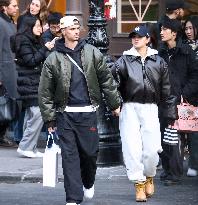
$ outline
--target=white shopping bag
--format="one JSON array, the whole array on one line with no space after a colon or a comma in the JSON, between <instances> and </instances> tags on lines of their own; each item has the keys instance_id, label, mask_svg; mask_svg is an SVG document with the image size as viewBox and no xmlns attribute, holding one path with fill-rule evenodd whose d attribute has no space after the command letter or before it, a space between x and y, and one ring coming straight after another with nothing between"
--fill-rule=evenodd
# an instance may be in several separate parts
<instances>
[{"instance_id":1,"label":"white shopping bag","mask_svg":"<svg viewBox=\"0 0 198 205\"><path fill-rule=\"evenodd\" d=\"M52 137L53 142L50 148L46 147L45 152L43 158L43 186L51 187L55 187L58 180L58 154L57 150L53 148L54 142L54 141ZM49 143L49 139L51 136L52 135L48 136L48 145Z\"/></svg>"}]
</instances>

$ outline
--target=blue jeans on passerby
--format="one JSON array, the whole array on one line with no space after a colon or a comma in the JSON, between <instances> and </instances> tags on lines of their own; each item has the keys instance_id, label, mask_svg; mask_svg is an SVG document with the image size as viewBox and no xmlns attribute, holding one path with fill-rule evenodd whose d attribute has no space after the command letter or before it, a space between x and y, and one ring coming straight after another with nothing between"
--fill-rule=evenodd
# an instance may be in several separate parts
<instances>
[{"instance_id":1,"label":"blue jeans on passerby","mask_svg":"<svg viewBox=\"0 0 198 205\"><path fill-rule=\"evenodd\" d=\"M25 110L22 110L17 121L16 122L14 128L14 141L18 143L20 142L23 136L23 127L25 112Z\"/></svg>"}]
</instances>

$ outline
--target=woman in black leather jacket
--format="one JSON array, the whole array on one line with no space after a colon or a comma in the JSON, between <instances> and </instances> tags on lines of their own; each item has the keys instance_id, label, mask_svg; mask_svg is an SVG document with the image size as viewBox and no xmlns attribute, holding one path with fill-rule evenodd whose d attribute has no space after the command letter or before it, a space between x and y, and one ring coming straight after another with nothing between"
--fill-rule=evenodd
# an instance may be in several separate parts
<instances>
[{"instance_id":1,"label":"woman in black leather jacket","mask_svg":"<svg viewBox=\"0 0 198 205\"><path fill-rule=\"evenodd\" d=\"M136 192L136 201L146 201L154 192L153 178L156 173L156 169L159 159L158 152L162 152L161 143L161 137L159 120L158 115L158 104L164 104L164 117L173 119L176 119L176 106L174 100L170 95L170 86L167 66L164 60L159 56L157 51L148 47L149 39L150 41L148 30L146 26L141 25L137 27L131 32L129 36L132 40L133 47L129 50L124 52L122 56L116 61L112 69L113 74L118 83L118 88L120 92L123 102L119 120L119 125L122 144L122 150L129 180L135 182Z\"/></svg>"}]
</instances>

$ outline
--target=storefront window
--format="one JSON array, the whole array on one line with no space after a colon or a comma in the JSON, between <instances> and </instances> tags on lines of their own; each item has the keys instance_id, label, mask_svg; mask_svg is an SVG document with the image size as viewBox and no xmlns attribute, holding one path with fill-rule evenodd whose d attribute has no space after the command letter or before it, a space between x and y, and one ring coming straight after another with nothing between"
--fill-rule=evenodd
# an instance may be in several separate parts
<instances>
[{"instance_id":1,"label":"storefront window","mask_svg":"<svg viewBox=\"0 0 198 205\"><path fill-rule=\"evenodd\" d=\"M128 33L134 25L134 28L137 24L142 23L149 22L153 23L157 22L158 18L159 10L159 1L157 0L117 0L117 32L120 33Z\"/></svg>"},{"instance_id":2,"label":"storefront window","mask_svg":"<svg viewBox=\"0 0 198 205\"><path fill-rule=\"evenodd\" d=\"M117 32L118 34L122 34L130 32L132 28L136 26L137 24L149 22L152 23L156 23L160 16L164 14L165 7L165 3L164 0L117 0ZM190 8L186 10L186 17L190 15L198 15L198 0L185 0L190 4Z\"/></svg>"}]
</instances>

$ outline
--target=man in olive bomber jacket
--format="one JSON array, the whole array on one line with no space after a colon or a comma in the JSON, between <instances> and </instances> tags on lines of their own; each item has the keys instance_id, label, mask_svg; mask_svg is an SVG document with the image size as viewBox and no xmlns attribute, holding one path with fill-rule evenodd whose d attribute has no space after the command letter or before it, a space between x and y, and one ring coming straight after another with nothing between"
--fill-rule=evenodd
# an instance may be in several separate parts
<instances>
[{"instance_id":1,"label":"man in olive bomber jacket","mask_svg":"<svg viewBox=\"0 0 198 205\"><path fill-rule=\"evenodd\" d=\"M41 76L39 88L39 103L42 116L44 121L47 125L49 132L56 131L59 137L62 157L64 178L64 185L66 193L66 205L75 205L80 204L83 200L83 196L90 199L94 196L94 185L96 170L96 162L98 150L99 139L97 131L97 127L96 110L102 100L101 89L104 94L107 104L114 114L118 116L120 111L120 98L117 91L116 85L113 81L113 77L111 73L108 69L104 57L97 48L89 44L84 40L79 39L80 27L79 20L74 16L65 16L60 21L60 26L63 38L56 41L55 51L49 55L44 64Z\"/></svg>"}]
</instances>

